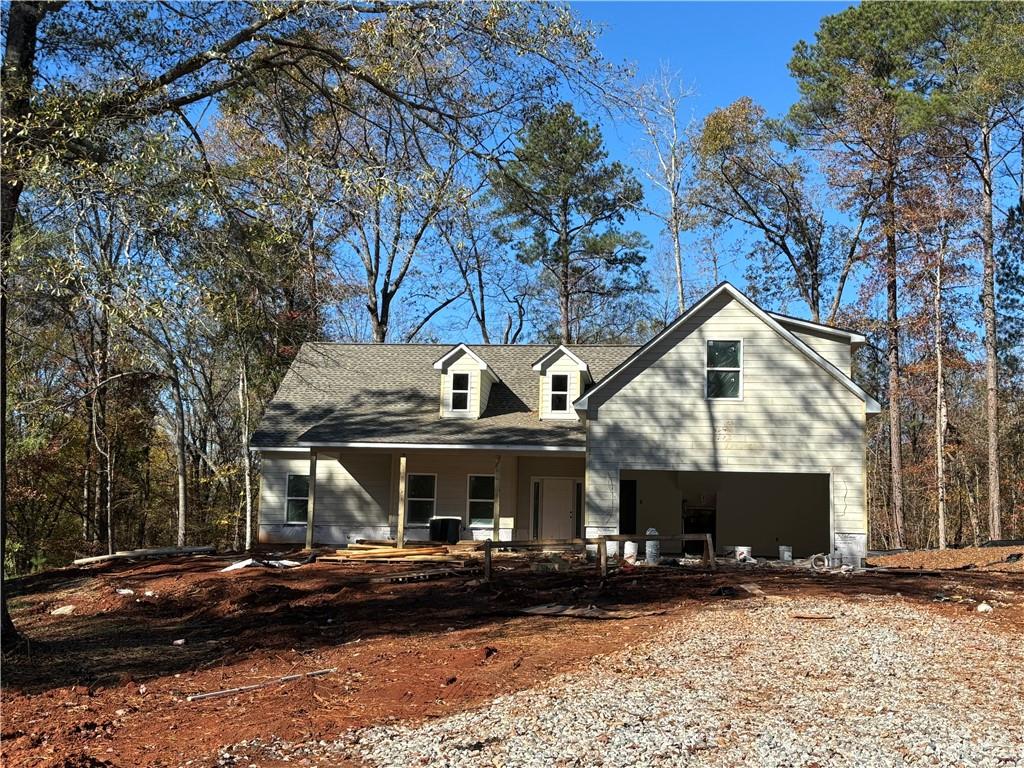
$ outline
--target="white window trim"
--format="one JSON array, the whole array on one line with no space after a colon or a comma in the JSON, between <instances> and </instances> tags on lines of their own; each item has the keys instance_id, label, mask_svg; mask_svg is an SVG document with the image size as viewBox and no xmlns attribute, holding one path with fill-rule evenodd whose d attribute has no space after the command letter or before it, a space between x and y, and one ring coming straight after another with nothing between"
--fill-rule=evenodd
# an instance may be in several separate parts
<instances>
[{"instance_id":1,"label":"white window trim","mask_svg":"<svg viewBox=\"0 0 1024 768\"><path fill-rule=\"evenodd\" d=\"M410 501L432 501L434 506L434 513L432 517L437 517L437 474L428 472L406 472L406 494L404 515L405 514L406 528L428 528L430 523L411 522L408 515L409 505ZM408 479L412 476L430 476L434 478L434 494L432 498L418 497L412 497L409 493L409 484Z\"/></svg>"},{"instance_id":2,"label":"white window trim","mask_svg":"<svg viewBox=\"0 0 1024 768\"><path fill-rule=\"evenodd\" d=\"M305 526L308 522L308 491L305 497L288 495L288 488L291 477L305 477L309 479L309 473L303 473L287 472L285 482L285 503L284 507L285 519L284 525L300 525ZM287 518L289 502L292 500L299 500L305 499L307 506L307 519L300 521L289 521Z\"/></svg>"},{"instance_id":3,"label":"white window trim","mask_svg":"<svg viewBox=\"0 0 1024 768\"><path fill-rule=\"evenodd\" d=\"M494 473L471 473L467 475L467 484L465 525L472 530L487 530L493 528L493 505L492 508L492 523L483 525L472 525L471 511L471 502L490 502L492 505L496 503L496 498L486 499L471 497L470 493L471 481L472 477L496 477ZM495 486L495 497L497 496L499 489Z\"/></svg>"},{"instance_id":4,"label":"white window trim","mask_svg":"<svg viewBox=\"0 0 1024 768\"><path fill-rule=\"evenodd\" d=\"M704 349L705 354L704 373L704 397L706 401L722 401L731 402L744 401L744 377L743 373L744 353L744 340L740 338L710 338L705 340ZM739 392L737 397L710 397L708 390L708 374L709 370L730 371L737 371L739 375ZM714 342L739 343L739 368L724 367L708 368L708 355L709 345Z\"/></svg>"},{"instance_id":5,"label":"white window trim","mask_svg":"<svg viewBox=\"0 0 1024 768\"><path fill-rule=\"evenodd\" d=\"M454 413L468 413L471 408L472 376L472 372L466 371L452 371L450 374L450 406L449 410ZM465 390L455 390L455 375L463 374L467 376L467 384ZM466 408L456 408L454 404L454 397L456 393L466 393Z\"/></svg>"},{"instance_id":6,"label":"white window trim","mask_svg":"<svg viewBox=\"0 0 1024 768\"><path fill-rule=\"evenodd\" d=\"M570 374L566 373L549 373L549 382L550 380L548 408L550 413L555 414L569 414L572 409ZM555 394L565 394L566 400L566 407L563 409L555 409L553 403ZM564 392L554 390L554 384L555 376L565 376L566 382L566 387Z\"/></svg>"}]
</instances>

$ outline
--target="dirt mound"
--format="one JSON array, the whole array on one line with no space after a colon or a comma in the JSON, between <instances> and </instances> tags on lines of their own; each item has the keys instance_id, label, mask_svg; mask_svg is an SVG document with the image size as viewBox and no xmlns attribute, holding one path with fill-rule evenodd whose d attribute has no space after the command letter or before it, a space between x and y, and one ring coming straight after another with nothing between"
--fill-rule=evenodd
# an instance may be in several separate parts
<instances>
[{"instance_id":1,"label":"dirt mound","mask_svg":"<svg viewBox=\"0 0 1024 768\"><path fill-rule=\"evenodd\" d=\"M1024 572L1024 545L1000 547L974 547L959 549L931 550L920 550L868 558L868 566L925 570L975 570L1010 572Z\"/></svg>"},{"instance_id":2,"label":"dirt mound","mask_svg":"<svg viewBox=\"0 0 1024 768\"><path fill-rule=\"evenodd\" d=\"M14 621L32 642L16 656L5 657L2 697L5 730L0 741L0 765L137 767L217 764L222 746L265 737L295 743L334 738L347 728L398 720L420 721L466 710L588 664L594 657L628 647L673 622L685 621L708 604L721 602L714 590L755 582L764 593L729 601L736 611L779 595L844 595L853 600L896 592L940 612L974 613L974 604L984 599L996 607L985 623L1019 635L1024 629L1024 574L977 572L925 577L908 572L819 574L799 569L720 569L717 573L668 567L614 572L603 580L592 565L561 573L534 573L525 559L502 558L493 584L481 584L476 574L404 583L368 582L369 577L424 570L424 566L312 564L288 570L254 569L220 573L228 558L197 557L146 563L119 563L93 569L70 569L12 584ZM521 615L521 608L551 603L626 607L665 611L662 615L615 621ZM270 682L256 690L203 701L188 701L187 696ZM932 602L955 579L964 603ZM278 678L324 669L336 672L279 684ZM53 609L71 605L72 613L52 614ZM984 550L993 561L1003 552Z\"/></svg>"}]
</instances>

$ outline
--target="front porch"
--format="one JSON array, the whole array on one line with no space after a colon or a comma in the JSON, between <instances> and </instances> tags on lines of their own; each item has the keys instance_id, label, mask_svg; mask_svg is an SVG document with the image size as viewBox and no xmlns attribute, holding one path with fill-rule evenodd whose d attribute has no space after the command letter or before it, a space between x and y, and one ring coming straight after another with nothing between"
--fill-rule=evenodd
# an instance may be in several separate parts
<instances>
[{"instance_id":1,"label":"front porch","mask_svg":"<svg viewBox=\"0 0 1024 768\"><path fill-rule=\"evenodd\" d=\"M395 539L410 541L429 539L430 520L435 517L458 518L461 538L481 540L568 539L584 535L583 507L585 462L582 450L548 450L516 451L441 448L316 448L302 454L263 454L259 540L264 543L303 543L307 546L345 546L359 539Z\"/></svg>"}]
</instances>

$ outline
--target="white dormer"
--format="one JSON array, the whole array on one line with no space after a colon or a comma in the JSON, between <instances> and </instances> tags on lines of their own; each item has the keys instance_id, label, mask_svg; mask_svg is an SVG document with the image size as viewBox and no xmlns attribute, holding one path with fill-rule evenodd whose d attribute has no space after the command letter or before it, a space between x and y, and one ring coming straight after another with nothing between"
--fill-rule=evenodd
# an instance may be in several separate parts
<instances>
[{"instance_id":1,"label":"white dormer","mask_svg":"<svg viewBox=\"0 0 1024 768\"><path fill-rule=\"evenodd\" d=\"M581 395L585 386L591 379L588 365L563 344L549 351L533 364L532 368L539 373L539 415L542 420L555 419L578 420L578 415L571 405Z\"/></svg>"},{"instance_id":2,"label":"white dormer","mask_svg":"<svg viewBox=\"0 0 1024 768\"><path fill-rule=\"evenodd\" d=\"M459 344L434 363L433 367L442 373L440 391L440 414L442 418L479 418L486 408L491 386L500 380L486 362L464 344Z\"/></svg>"}]
</instances>

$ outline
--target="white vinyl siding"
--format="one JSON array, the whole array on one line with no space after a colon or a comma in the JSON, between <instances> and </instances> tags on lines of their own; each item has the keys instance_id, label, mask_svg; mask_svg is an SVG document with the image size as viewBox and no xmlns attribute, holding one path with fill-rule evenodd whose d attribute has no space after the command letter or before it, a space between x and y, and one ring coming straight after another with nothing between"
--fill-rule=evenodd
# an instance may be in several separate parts
<instances>
[{"instance_id":1,"label":"white vinyl siding","mask_svg":"<svg viewBox=\"0 0 1024 768\"><path fill-rule=\"evenodd\" d=\"M332 529L336 534L332 540L340 542L347 532L365 532L357 535L369 536L369 531L387 531L392 500L392 459L389 453L347 451L339 454L319 453L317 465L316 510L314 524L317 529ZM289 475L309 475L309 453L268 451L261 454L259 517L260 542L290 541L292 536L301 536L302 525L288 525L286 521L287 479ZM290 532L281 533L282 526L288 528Z\"/></svg>"},{"instance_id":2,"label":"white vinyl siding","mask_svg":"<svg viewBox=\"0 0 1024 768\"><path fill-rule=\"evenodd\" d=\"M834 530L855 533L866 532L864 484L865 456L865 407L863 401L726 293L715 298L660 343L645 350L635 369L598 394L588 409L587 525L594 533L607 532L618 523L619 470L659 469L683 471L805 472L831 474ZM705 347L710 339L743 339L743 401L705 399Z\"/></svg>"},{"instance_id":3,"label":"white vinyl siding","mask_svg":"<svg viewBox=\"0 0 1024 768\"><path fill-rule=\"evenodd\" d=\"M847 338L825 333L820 333L794 325L788 325L782 324L802 341L848 376L851 376L852 354L851 345Z\"/></svg>"}]
</instances>

